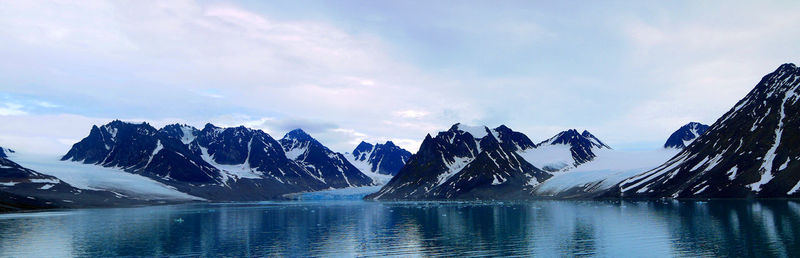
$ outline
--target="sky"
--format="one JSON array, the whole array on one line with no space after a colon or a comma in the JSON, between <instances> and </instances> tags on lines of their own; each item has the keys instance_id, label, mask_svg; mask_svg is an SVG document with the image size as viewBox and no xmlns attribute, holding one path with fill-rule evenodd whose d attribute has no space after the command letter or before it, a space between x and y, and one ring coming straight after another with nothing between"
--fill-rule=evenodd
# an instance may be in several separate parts
<instances>
[{"instance_id":1,"label":"sky","mask_svg":"<svg viewBox=\"0 0 800 258\"><path fill-rule=\"evenodd\" d=\"M800 62L800 2L796 1L256 1L0 1L0 146L34 153L63 154L95 126L117 120L149 123L157 127L175 122L201 127L209 122L219 126L244 126L264 130L277 140L292 129L302 128L334 151L349 152L361 141L380 142L390 140L415 153L426 134L446 130L455 123L495 127L504 124L538 142L568 128L586 129L617 150L659 149L674 130L691 121L712 124L755 86L762 77L784 63Z\"/></svg>"}]
</instances>

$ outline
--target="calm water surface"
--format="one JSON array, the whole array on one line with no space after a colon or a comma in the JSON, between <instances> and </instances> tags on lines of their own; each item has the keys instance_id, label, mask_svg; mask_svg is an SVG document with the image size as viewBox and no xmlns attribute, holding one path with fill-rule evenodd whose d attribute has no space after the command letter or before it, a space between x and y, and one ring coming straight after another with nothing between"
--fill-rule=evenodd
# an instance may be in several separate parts
<instances>
[{"instance_id":1,"label":"calm water surface","mask_svg":"<svg viewBox=\"0 0 800 258\"><path fill-rule=\"evenodd\" d=\"M221 204L196 204L135 208L74 210L16 214L0 214L0 256L24 256L43 257L66 256L379 256L571 256L577 255L627 257L700 256L757 256L800 257L800 203L792 201L718 201L696 202L660 201L625 202L617 201L554 201L465 203L449 202L416 202L394 203L338 200Z\"/></svg>"}]
</instances>

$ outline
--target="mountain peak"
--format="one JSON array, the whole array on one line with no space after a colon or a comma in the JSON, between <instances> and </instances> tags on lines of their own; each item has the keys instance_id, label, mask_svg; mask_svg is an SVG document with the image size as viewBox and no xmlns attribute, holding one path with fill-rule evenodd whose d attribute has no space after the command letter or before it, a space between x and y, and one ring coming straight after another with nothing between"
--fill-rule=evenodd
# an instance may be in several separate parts
<instances>
[{"instance_id":1,"label":"mountain peak","mask_svg":"<svg viewBox=\"0 0 800 258\"><path fill-rule=\"evenodd\" d=\"M780 67L776 70L781 71L793 71L797 69L797 66L793 63L786 63L779 66Z\"/></svg>"},{"instance_id":2,"label":"mountain peak","mask_svg":"<svg viewBox=\"0 0 800 258\"><path fill-rule=\"evenodd\" d=\"M472 138L479 139L484 137L489 133L488 131L488 127L481 125L482 126L477 126L467 125L460 123L456 123L451 127L449 131L459 131L463 132L468 133L474 137Z\"/></svg>"},{"instance_id":3,"label":"mountain peak","mask_svg":"<svg viewBox=\"0 0 800 258\"><path fill-rule=\"evenodd\" d=\"M568 145L574 142L585 138L575 129L568 129L557 134L551 138L538 144L540 145L547 144L551 145L562 144L566 144Z\"/></svg>"},{"instance_id":4,"label":"mountain peak","mask_svg":"<svg viewBox=\"0 0 800 258\"><path fill-rule=\"evenodd\" d=\"M209 130L217 128L220 128L216 126L211 123L206 123L203 130L207 130L207 129Z\"/></svg>"},{"instance_id":5,"label":"mountain peak","mask_svg":"<svg viewBox=\"0 0 800 258\"><path fill-rule=\"evenodd\" d=\"M586 138L592 143L594 147L612 149L612 148L601 141L595 136L588 131L589 130L585 130L580 134L585 138Z\"/></svg>"},{"instance_id":6,"label":"mountain peak","mask_svg":"<svg viewBox=\"0 0 800 258\"><path fill-rule=\"evenodd\" d=\"M368 143L364 141L362 141L357 145L356 150L365 149L371 149L373 146L373 144Z\"/></svg>"},{"instance_id":7,"label":"mountain peak","mask_svg":"<svg viewBox=\"0 0 800 258\"><path fill-rule=\"evenodd\" d=\"M574 167L575 166L591 161L597 156L594 149L605 149L603 148L612 149L589 132L585 130L581 134L575 129L569 129L559 133L553 137L538 144L537 147L541 147L551 145L557 145L568 146L572 157Z\"/></svg>"},{"instance_id":8,"label":"mountain peak","mask_svg":"<svg viewBox=\"0 0 800 258\"><path fill-rule=\"evenodd\" d=\"M307 141L314 140L314 138L304 131L302 129L298 128L291 131L287 133L284 137L284 139L293 139L301 141Z\"/></svg>"},{"instance_id":9,"label":"mountain peak","mask_svg":"<svg viewBox=\"0 0 800 258\"><path fill-rule=\"evenodd\" d=\"M664 148L669 148L682 149L688 146L698 137L704 133L708 130L709 126L698 122L691 122L684 125L674 132L670 136L664 144Z\"/></svg>"},{"instance_id":10,"label":"mountain peak","mask_svg":"<svg viewBox=\"0 0 800 258\"><path fill-rule=\"evenodd\" d=\"M0 158L7 158L10 154L15 153L15 151L11 149L0 147Z\"/></svg>"}]
</instances>

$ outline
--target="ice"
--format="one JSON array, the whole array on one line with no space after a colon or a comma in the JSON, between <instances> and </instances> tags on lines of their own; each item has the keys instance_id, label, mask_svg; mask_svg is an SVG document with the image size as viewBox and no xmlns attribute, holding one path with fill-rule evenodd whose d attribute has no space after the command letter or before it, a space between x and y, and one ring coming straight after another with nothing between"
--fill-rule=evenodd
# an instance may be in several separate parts
<instances>
[{"instance_id":1,"label":"ice","mask_svg":"<svg viewBox=\"0 0 800 258\"><path fill-rule=\"evenodd\" d=\"M354 187L311 192L295 194L290 195L290 197L294 197L298 199L305 200L362 200L366 195L377 192L381 189L381 186L368 186L364 187Z\"/></svg>"},{"instance_id":2,"label":"ice","mask_svg":"<svg viewBox=\"0 0 800 258\"><path fill-rule=\"evenodd\" d=\"M583 164L580 166L571 170L559 173L554 173L554 176L540 184L535 193L545 195L555 195L561 192L569 190L576 187L592 186L591 189L584 189L590 192L604 190L618 184L624 180L654 168L665 162L675 155L680 150L672 149L660 149L649 151L633 151L601 150L596 151L597 157L591 162Z\"/></svg>"},{"instance_id":3,"label":"ice","mask_svg":"<svg viewBox=\"0 0 800 258\"><path fill-rule=\"evenodd\" d=\"M179 200L202 200L201 198L189 195L163 184L146 177L126 172L120 169L103 167L98 165L86 164L69 161L60 161L58 156L46 156L20 153L12 160L25 167L31 169L43 174L54 176L75 187L83 189L100 190L108 190L121 193L133 198L151 200L156 199ZM41 179L43 183L56 183L57 180Z\"/></svg>"},{"instance_id":4,"label":"ice","mask_svg":"<svg viewBox=\"0 0 800 258\"><path fill-rule=\"evenodd\" d=\"M531 164L541 169L550 168L556 170L565 170L571 168L574 161L569 145L558 144L556 145L544 145L538 148L533 148L525 150L517 151L518 154Z\"/></svg>"},{"instance_id":5,"label":"ice","mask_svg":"<svg viewBox=\"0 0 800 258\"><path fill-rule=\"evenodd\" d=\"M375 184L383 185L389 182L394 176L383 174L378 173L372 170L371 164L369 164L368 160L356 160L354 156L348 153L344 155L347 160L364 174L371 178Z\"/></svg>"}]
</instances>

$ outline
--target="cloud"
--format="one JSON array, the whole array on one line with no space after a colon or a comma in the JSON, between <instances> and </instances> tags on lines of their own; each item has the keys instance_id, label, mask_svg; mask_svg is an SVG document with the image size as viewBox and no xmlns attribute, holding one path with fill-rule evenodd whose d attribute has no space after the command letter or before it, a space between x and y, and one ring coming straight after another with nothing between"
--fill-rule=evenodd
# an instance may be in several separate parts
<instances>
[{"instance_id":1,"label":"cloud","mask_svg":"<svg viewBox=\"0 0 800 258\"><path fill-rule=\"evenodd\" d=\"M417 110L401 110L403 111L398 111L394 113L395 115L400 117L403 118L410 118L414 119L421 118L426 116L430 113L429 112Z\"/></svg>"},{"instance_id":2,"label":"cloud","mask_svg":"<svg viewBox=\"0 0 800 258\"><path fill-rule=\"evenodd\" d=\"M23 105L12 103L4 103L2 108L1 106L0 109L0 116L18 116L27 114L28 113L22 110L23 106Z\"/></svg>"},{"instance_id":3,"label":"cloud","mask_svg":"<svg viewBox=\"0 0 800 258\"><path fill-rule=\"evenodd\" d=\"M35 101L34 103L38 106L46 108L57 108L62 106L55 104L45 101Z\"/></svg>"},{"instance_id":4,"label":"cloud","mask_svg":"<svg viewBox=\"0 0 800 258\"><path fill-rule=\"evenodd\" d=\"M295 128L303 128L337 151L352 150L352 141L404 141L407 148L414 149L426 133L435 133L457 122L493 125L506 124L535 138L545 138L566 127L589 128L613 146L653 145L689 119L712 122L753 86L759 78L781 63L800 60L800 52L793 43L800 40L796 4L742 3L720 5L700 2L642 3L623 10L602 4L588 4L573 8L567 4L508 3L504 4L468 3L456 8L446 3L433 3L423 10L403 2L377 2L369 5L285 3L297 8L275 8L274 3L243 3L212 1L0 1L0 78L4 79L0 94L13 97L1 99L24 107L0 105L0 115L31 116L69 114L90 118L132 118L155 122L185 122L201 127L206 121L225 126L242 125L263 129L275 137ZM57 128L62 121L38 120L39 126ZM81 139L81 134L59 135L57 139Z\"/></svg>"}]
</instances>

